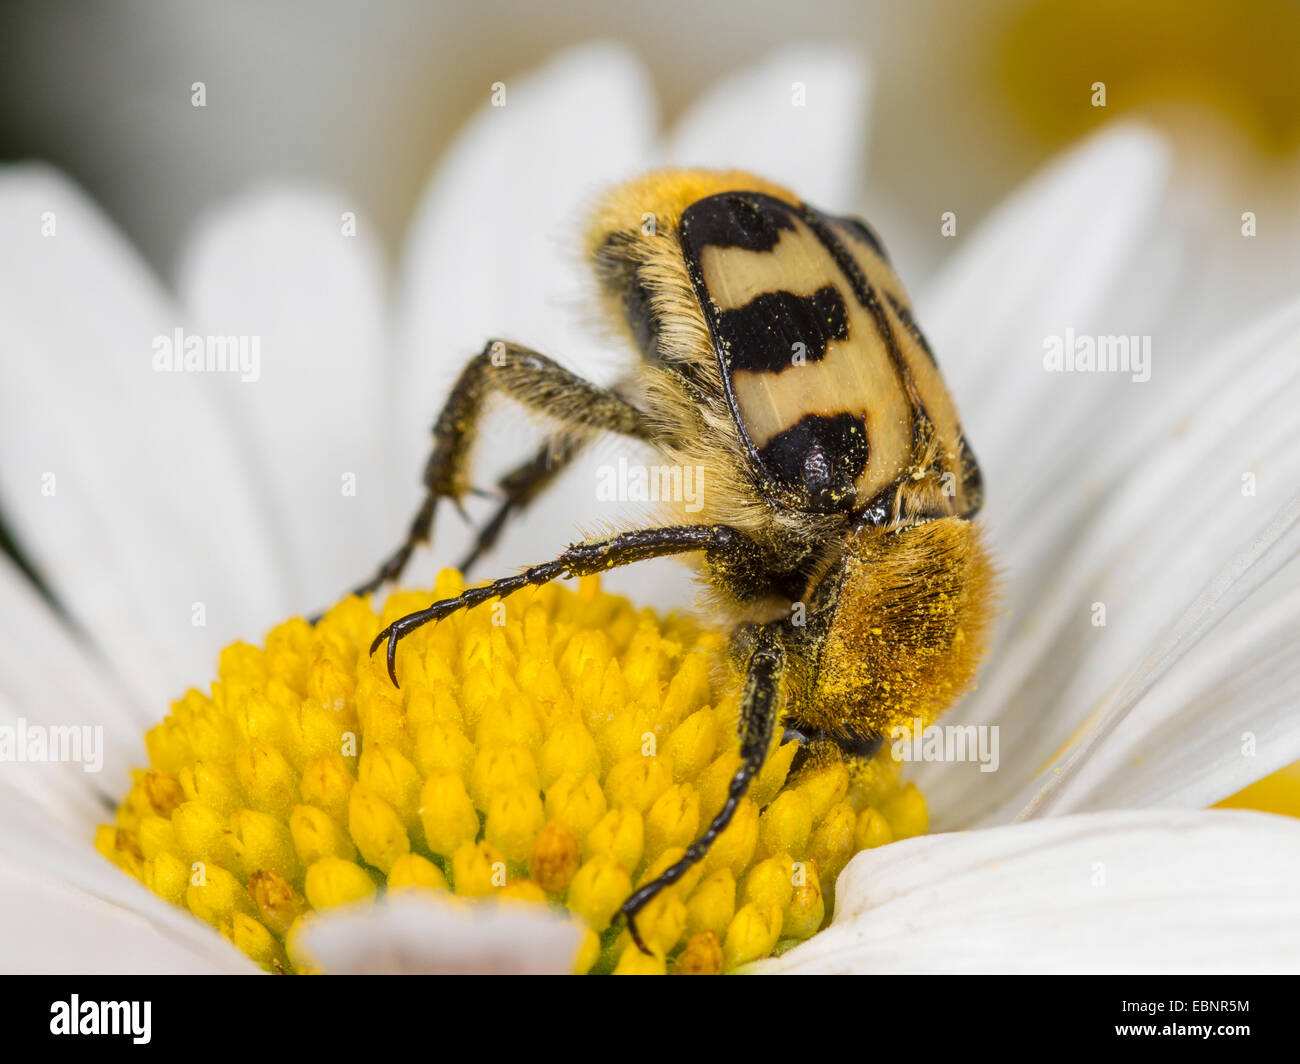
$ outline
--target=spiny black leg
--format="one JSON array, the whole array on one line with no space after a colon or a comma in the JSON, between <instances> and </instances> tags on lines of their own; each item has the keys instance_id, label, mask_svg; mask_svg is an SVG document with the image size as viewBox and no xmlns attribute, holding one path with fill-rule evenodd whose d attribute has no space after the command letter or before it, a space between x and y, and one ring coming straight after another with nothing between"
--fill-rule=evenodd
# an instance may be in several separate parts
<instances>
[{"instance_id":1,"label":"spiny black leg","mask_svg":"<svg viewBox=\"0 0 1300 1064\"><path fill-rule=\"evenodd\" d=\"M786 653L772 625L758 629L749 659L740 708L741 765L730 781L727 799L704 833L687 850L683 857L655 879L632 894L621 907L620 912L625 917L632 938L644 953L650 954L636 927L635 915L661 891L678 880L697 862L703 858L719 835L727 828L753 780L763 766L779 712L779 689Z\"/></svg>"},{"instance_id":2,"label":"spiny black leg","mask_svg":"<svg viewBox=\"0 0 1300 1064\"><path fill-rule=\"evenodd\" d=\"M427 623L439 620L461 609L471 608L491 598L504 597L528 585L541 585L563 576L590 575L647 559L695 551L706 551L709 558L749 554L758 549L737 530L723 525L687 525L625 532L612 537L569 546L557 559L528 568L518 574L467 590L457 597L436 602L426 609L405 615L380 632L371 645L371 654L387 640L387 663L390 677L396 687L395 660L396 647L401 638Z\"/></svg>"},{"instance_id":3,"label":"spiny black leg","mask_svg":"<svg viewBox=\"0 0 1300 1064\"><path fill-rule=\"evenodd\" d=\"M502 476L497 484L504 497L494 514L478 531L474 544L458 565L462 573L467 573L480 557L494 546L507 520L533 502L568 466L581 448L582 441L572 436L558 435L545 442L529 460Z\"/></svg>"},{"instance_id":4,"label":"spiny black leg","mask_svg":"<svg viewBox=\"0 0 1300 1064\"><path fill-rule=\"evenodd\" d=\"M540 353L508 341L492 340L461 372L433 428L434 445L424 473L425 497L401 545L381 566L372 578L354 589L354 593L362 596L399 577L417 546L430 541L438 500L446 498L458 501L468 490L468 458L487 395L498 391L576 430L610 431L647 441L652 435L640 411L622 396L588 382Z\"/></svg>"}]
</instances>

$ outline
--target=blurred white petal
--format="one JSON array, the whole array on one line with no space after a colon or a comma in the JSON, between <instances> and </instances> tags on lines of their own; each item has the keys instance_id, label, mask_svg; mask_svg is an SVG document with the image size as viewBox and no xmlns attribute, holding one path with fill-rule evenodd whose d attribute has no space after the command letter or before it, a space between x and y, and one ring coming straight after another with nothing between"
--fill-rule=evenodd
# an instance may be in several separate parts
<instances>
[{"instance_id":1,"label":"blurred white petal","mask_svg":"<svg viewBox=\"0 0 1300 1064\"><path fill-rule=\"evenodd\" d=\"M572 970L583 935L576 922L553 915L538 907L484 902L451 904L422 894L396 893L378 903L343 907L318 913L294 937L293 944L328 974L569 974Z\"/></svg>"},{"instance_id":2,"label":"blurred white petal","mask_svg":"<svg viewBox=\"0 0 1300 1064\"><path fill-rule=\"evenodd\" d=\"M245 458L218 407L220 389L242 385L210 374L153 372L153 339L188 325L138 259L80 192L59 175L40 167L17 167L0 172L0 177L0 365L0 499L22 547L77 623L86 630L143 703L156 708L210 671L217 648L285 613L288 604L267 547L269 525L241 465ZM41 235L44 221L56 225L56 236ZM197 602L205 613L203 626L194 623Z\"/></svg>"},{"instance_id":3,"label":"blurred white petal","mask_svg":"<svg viewBox=\"0 0 1300 1064\"><path fill-rule=\"evenodd\" d=\"M263 511L274 518L276 562L291 581L294 611L305 612L324 608L375 564L391 536L384 527L393 462L378 426L384 424L392 359L386 349L384 271L367 217L354 218L354 235L345 235L343 215L358 206L337 192L277 185L246 195L204 218L191 238L179 271L179 290L196 323L208 334L256 336L260 343L260 377L224 394L243 430L238 441Z\"/></svg>"},{"instance_id":4,"label":"blurred white petal","mask_svg":"<svg viewBox=\"0 0 1300 1064\"><path fill-rule=\"evenodd\" d=\"M846 213L860 200L869 111L869 79L864 57L855 49L833 46L800 45L782 50L762 62L723 77L693 102L671 131L662 157L665 165L744 169L790 187L804 200L826 211Z\"/></svg>"},{"instance_id":5,"label":"blurred white petal","mask_svg":"<svg viewBox=\"0 0 1300 1064\"><path fill-rule=\"evenodd\" d=\"M986 451L993 446L993 429L1014 438L1018 423L1007 425L998 401L1007 389L1007 372L1020 368L1013 393L1047 387L1041 370L1042 338L1070 323L1078 328L1095 315L1115 286L1116 272L1138 249L1159 209L1170 169L1169 151L1162 138L1142 126L1112 125L1066 152L1014 192L957 247L925 291L917 294L918 313L960 403L984 405L990 436L983 444Z\"/></svg>"},{"instance_id":6,"label":"blurred white petal","mask_svg":"<svg viewBox=\"0 0 1300 1064\"><path fill-rule=\"evenodd\" d=\"M586 374L601 362L595 340L582 328L583 289L574 282L587 276L578 259L591 196L646 165L654 132L655 106L652 85L635 55L614 44L593 44L562 53L544 67L504 84L505 106L491 106L484 84L484 106L455 139L431 180L410 227L400 283L398 314L402 362L397 372L401 454L417 482L431 426L452 378L488 339L498 336L530 345Z\"/></svg>"},{"instance_id":7,"label":"blurred white petal","mask_svg":"<svg viewBox=\"0 0 1300 1064\"><path fill-rule=\"evenodd\" d=\"M839 877L835 918L826 930L778 959L754 966L762 972L873 973L906 972L1267 972L1300 970L1300 821L1266 814L1219 811L1092 814L987 830L916 838L858 854Z\"/></svg>"},{"instance_id":8,"label":"blurred white petal","mask_svg":"<svg viewBox=\"0 0 1300 1064\"><path fill-rule=\"evenodd\" d=\"M563 52L540 69L504 83L504 106L491 106L489 85L483 85L484 105L451 144L432 178L410 226L398 287L397 330L399 359L394 378L392 441L397 504L385 526L394 547L418 504L421 472L431 445L430 430L454 378L490 337L509 339L534 348L587 377L607 384L627 362L628 351L592 325L595 307L589 267L581 259L588 210L594 195L644 169L650 157L657 119L653 87L638 57L618 45L597 42ZM587 511L589 476L574 473L528 512L528 530L509 529L491 563L494 569L548 558L574 537L575 514ZM538 440L537 419L502 401L481 433L493 446L478 448L474 469L475 485L488 488L502 471L527 457ZM444 506L437 521L434 552L438 567L456 563L471 539L465 523ZM429 582L433 565L418 556L411 569L411 583ZM578 509L564 488L583 493L583 509Z\"/></svg>"}]
</instances>

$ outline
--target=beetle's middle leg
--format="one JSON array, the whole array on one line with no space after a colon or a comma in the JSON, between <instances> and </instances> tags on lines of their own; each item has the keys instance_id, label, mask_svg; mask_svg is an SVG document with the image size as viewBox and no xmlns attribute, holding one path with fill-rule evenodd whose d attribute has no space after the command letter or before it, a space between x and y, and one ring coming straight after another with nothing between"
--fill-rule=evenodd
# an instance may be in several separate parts
<instances>
[{"instance_id":1,"label":"beetle's middle leg","mask_svg":"<svg viewBox=\"0 0 1300 1064\"><path fill-rule=\"evenodd\" d=\"M402 544L379 568L372 578L355 588L353 594L366 595L400 576L416 547L430 540L437 506L442 498L458 502L469 491L468 466L471 449L487 396L499 391L533 410L553 418L580 434L583 430L612 432L646 441L652 436L642 412L615 392L590 383L538 352L506 341L493 340L467 365L457 380L433 428L434 445L424 473L426 493ZM528 501L554 477L536 474L517 490L516 504ZM566 461L572 457L561 444L559 455ZM502 513L497 528L489 533L489 544L505 518ZM483 547L478 547L470 557L471 561ZM534 466L530 463L515 474Z\"/></svg>"}]
</instances>

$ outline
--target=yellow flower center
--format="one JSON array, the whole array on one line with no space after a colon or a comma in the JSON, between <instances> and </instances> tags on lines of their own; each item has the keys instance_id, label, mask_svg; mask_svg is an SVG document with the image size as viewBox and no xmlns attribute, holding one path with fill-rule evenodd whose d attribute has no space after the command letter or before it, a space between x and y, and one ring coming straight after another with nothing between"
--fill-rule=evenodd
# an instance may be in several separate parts
<instances>
[{"instance_id":1,"label":"yellow flower center","mask_svg":"<svg viewBox=\"0 0 1300 1064\"><path fill-rule=\"evenodd\" d=\"M297 617L270 631L264 649L238 642L223 650L210 696L190 689L145 737L150 767L138 772L112 826L99 828L96 848L153 891L213 925L264 969L285 972L312 968L294 937L311 912L401 889L567 908L586 928L575 972L720 972L780 951L816 932L829 918L833 880L855 852L926 831L926 806L915 786L902 784L888 750L858 770L832 764L787 777L795 744L774 745L764 769L728 829L688 875L653 900L636 919L654 956L642 955L614 918L627 895L677 861L721 806L739 758L736 736L737 680L724 665L724 637L677 615L661 616L601 590L591 577L572 592L556 584L528 590L420 629L400 644L397 690L368 646L383 625L431 601L429 592L392 594L380 615L355 596L337 604L315 627ZM464 589L459 573L443 571L431 597L448 598Z\"/></svg>"}]
</instances>

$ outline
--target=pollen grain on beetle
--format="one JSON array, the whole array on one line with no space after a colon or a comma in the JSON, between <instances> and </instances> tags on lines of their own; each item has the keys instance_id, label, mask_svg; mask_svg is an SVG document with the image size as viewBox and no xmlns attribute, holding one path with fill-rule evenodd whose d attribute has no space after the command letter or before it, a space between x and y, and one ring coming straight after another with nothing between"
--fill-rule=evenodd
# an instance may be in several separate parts
<instances>
[{"instance_id":1,"label":"pollen grain on beetle","mask_svg":"<svg viewBox=\"0 0 1300 1064\"><path fill-rule=\"evenodd\" d=\"M640 952L615 916L630 892L679 859L722 804L739 760L736 726L738 681L725 665L724 637L676 614L661 615L601 590L594 576L572 590L556 585L523 590L503 606L462 612L412 634L398 659L399 690L367 647L381 627L431 600L429 592L395 592L377 615L362 598L345 598L314 626L296 617L271 630L263 648L237 642L223 650L209 696L190 689L145 737L150 767L138 771L115 820L96 834L98 850L159 895L211 924L264 969L281 973L311 969L294 935L316 911L402 889L568 910L587 930L573 969L580 972L720 972L780 951L816 932L829 919L833 881L854 852L926 830L925 803L886 751L852 774L841 762L807 769L787 781L795 744L773 745L757 783L708 856L636 917L652 956ZM464 589L459 574L448 569L439 576L432 598L448 598Z\"/></svg>"}]
</instances>

